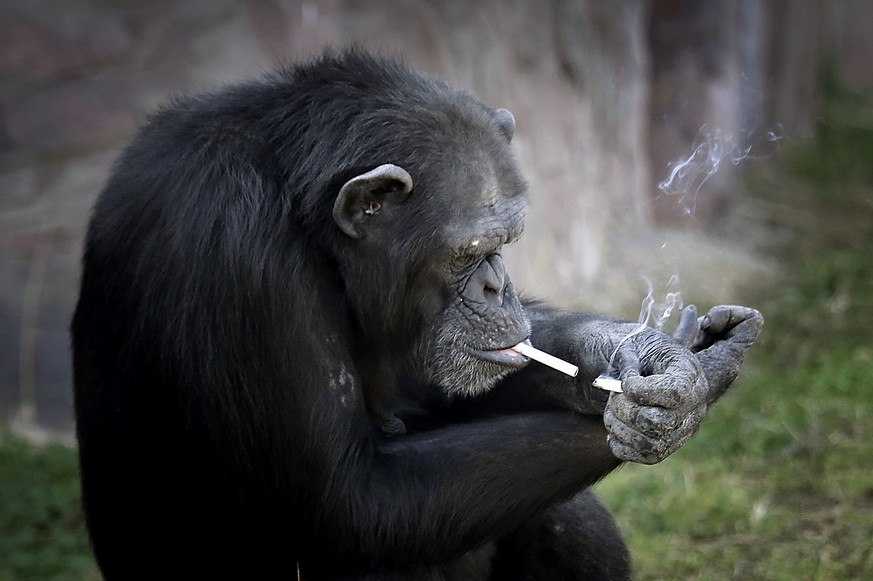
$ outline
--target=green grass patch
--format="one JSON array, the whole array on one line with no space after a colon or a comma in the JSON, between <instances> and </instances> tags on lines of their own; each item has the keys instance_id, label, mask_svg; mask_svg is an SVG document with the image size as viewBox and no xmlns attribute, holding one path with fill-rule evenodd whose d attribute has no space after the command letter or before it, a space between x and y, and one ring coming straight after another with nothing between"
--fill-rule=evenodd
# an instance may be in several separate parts
<instances>
[{"instance_id":1,"label":"green grass patch","mask_svg":"<svg viewBox=\"0 0 873 581\"><path fill-rule=\"evenodd\" d=\"M728 397L714 408L697 438L663 464L653 467L629 466L597 487L605 503L614 511L632 549L638 579L858 579L873 574L873 472L873 431L871 427L873 370L866 348L824 357L823 363L787 374L757 364Z\"/></svg>"},{"instance_id":2,"label":"green grass patch","mask_svg":"<svg viewBox=\"0 0 873 581\"><path fill-rule=\"evenodd\" d=\"M98 579L96 567L88 545L80 499L77 458L75 452L65 445L55 444L37 448L21 440L3 436L0 440L0 581L60 581Z\"/></svg>"}]
</instances>

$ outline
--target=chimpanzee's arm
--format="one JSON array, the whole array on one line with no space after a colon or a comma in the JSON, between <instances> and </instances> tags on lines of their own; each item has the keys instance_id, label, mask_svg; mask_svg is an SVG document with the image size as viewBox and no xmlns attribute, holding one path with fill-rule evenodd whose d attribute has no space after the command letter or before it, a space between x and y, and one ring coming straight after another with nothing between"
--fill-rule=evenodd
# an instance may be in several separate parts
<instances>
[{"instance_id":1,"label":"chimpanzee's arm","mask_svg":"<svg viewBox=\"0 0 873 581\"><path fill-rule=\"evenodd\" d=\"M527 311L532 323L532 344L580 367L576 379L533 362L526 368L505 379L493 392L475 404L478 413L499 410L505 413L532 408L567 409L584 414L604 414L612 449L620 458L646 463L658 462L676 450L695 433L707 410L730 386L736 378L745 355L760 332L764 320L757 310L738 306L718 306L697 321L693 306L683 311L674 338L640 324L615 322L593 314L568 313L528 304ZM624 393L611 395L591 386L592 380L602 373L623 379Z\"/></svg>"}]
</instances>

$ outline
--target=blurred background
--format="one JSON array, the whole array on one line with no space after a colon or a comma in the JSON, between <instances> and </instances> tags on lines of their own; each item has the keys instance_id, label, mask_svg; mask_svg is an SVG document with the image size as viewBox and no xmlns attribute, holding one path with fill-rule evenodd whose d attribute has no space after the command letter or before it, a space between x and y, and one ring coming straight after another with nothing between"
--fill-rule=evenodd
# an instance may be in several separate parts
<instances>
[{"instance_id":1,"label":"blurred background","mask_svg":"<svg viewBox=\"0 0 873 581\"><path fill-rule=\"evenodd\" d=\"M96 579L82 524L72 440L70 352L67 329L77 294L78 264L89 211L116 157L149 112L172 96L248 78L327 48L358 44L396 56L516 115L515 153L530 183L531 204L525 237L507 253L514 284L528 295L635 320L648 293L659 315L680 301L706 309L717 303L748 303L764 311L768 326L736 390L714 409L697 439L660 467L627 467L599 488L632 545L639 579L862 579L873 575L873 423L870 419L873 396L873 47L873 0L421 0L191 1L0 0L0 434L0 579Z\"/></svg>"}]
</instances>

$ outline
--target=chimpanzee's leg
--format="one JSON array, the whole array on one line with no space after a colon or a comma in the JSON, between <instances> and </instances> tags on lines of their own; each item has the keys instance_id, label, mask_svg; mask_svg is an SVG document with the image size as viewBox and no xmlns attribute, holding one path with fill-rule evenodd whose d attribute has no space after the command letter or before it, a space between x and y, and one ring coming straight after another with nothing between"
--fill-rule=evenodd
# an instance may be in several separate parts
<instances>
[{"instance_id":1,"label":"chimpanzee's leg","mask_svg":"<svg viewBox=\"0 0 873 581\"><path fill-rule=\"evenodd\" d=\"M631 579L631 571L629 553L612 516L590 491L584 491L570 501L554 508L519 528L499 542L493 565L492 578L496 580L552 581L605 580L614 581Z\"/></svg>"}]
</instances>

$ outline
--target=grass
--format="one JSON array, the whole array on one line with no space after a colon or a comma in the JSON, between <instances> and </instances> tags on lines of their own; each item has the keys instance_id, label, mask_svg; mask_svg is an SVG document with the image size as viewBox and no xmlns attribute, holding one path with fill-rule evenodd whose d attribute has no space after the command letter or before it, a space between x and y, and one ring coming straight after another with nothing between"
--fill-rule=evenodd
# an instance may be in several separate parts
<instances>
[{"instance_id":1,"label":"grass","mask_svg":"<svg viewBox=\"0 0 873 581\"><path fill-rule=\"evenodd\" d=\"M716 406L695 441L658 467L627 466L598 487L602 497L615 513L632 549L638 579L868 579L873 573L873 472L873 432L869 419L873 410L873 352L870 347L830 351L803 367L786 372L758 364L725 400Z\"/></svg>"},{"instance_id":2,"label":"grass","mask_svg":"<svg viewBox=\"0 0 873 581\"><path fill-rule=\"evenodd\" d=\"M79 503L78 463L75 453L68 447L58 444L37 448L18 439L3 437L0 441L0 581L60 581L97 579L96 566L90 554L84 526L84 519Z\"/></svg>"},{"instance_id":3,"label":"grass","mask_svg":"<svg viewBox=\"0 0 873 581\"><path fill-rule=\"evenodd\" d=\"M873 328L873 107L838 95L826 111L820 138L814 146L788 148L774 172L752 181L760 195L803 212L816 227L799 233L781 251L790 277L756 301L768 321L736 387L712 409L697 438L664 463L655 467L627 466L598 486L599 494L616 515L631 547L637 579L693 579L840 580L873 578Z\"/></svg>"},{"instance_id":4,"label":"grass","mask_svg":"<svg viewBox=\"0 0 873 581\"><path fill-rule=\"evenodd\" d=\"M789 206L793 217L802 212L816 228L799 230L783 250L788 276L783 284L748 302L760 307L767 319L764 334L755 348L736 387L714 407L697 437L663 464L652 467L628 465L598 486L598 493L615 514L634 555L637 580L682 579L840 580L873 578L873 330L873 149L873 109L863 103L836 95L825 113L821 136L814 146L794 147L781 156L775 172L753 179L753 187L771 203ZM9 437L0 440L0 581L98 579L88 548L79 498L75 452L58 444L38 449Z\"/></svg>"}]
</instances>

